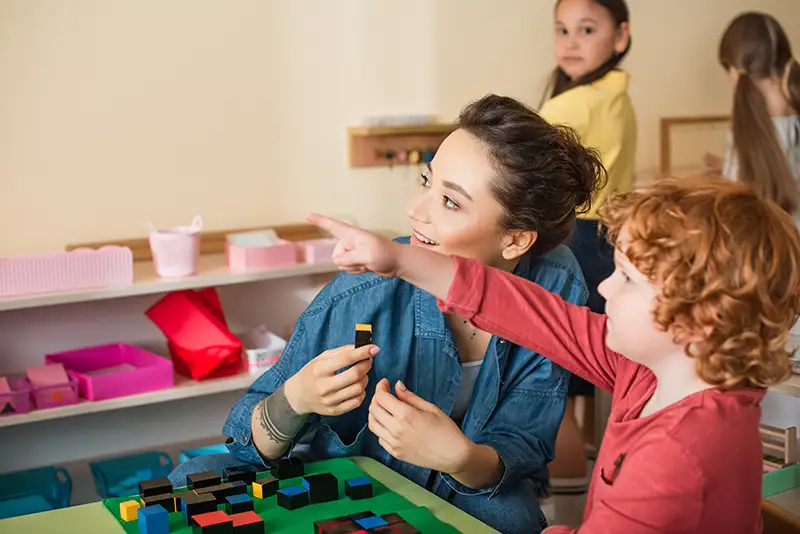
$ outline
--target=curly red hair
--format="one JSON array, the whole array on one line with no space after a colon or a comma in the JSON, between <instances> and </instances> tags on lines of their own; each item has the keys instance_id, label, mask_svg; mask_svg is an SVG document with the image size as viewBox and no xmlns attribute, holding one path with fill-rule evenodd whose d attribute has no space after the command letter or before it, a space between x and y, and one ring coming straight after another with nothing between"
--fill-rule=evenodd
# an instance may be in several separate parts
<instances>
[{"instance_id":1,"label":"curly red hair","mask_svg":"<svg viewBox=\"0 0 800 534\"><path fill-rule=\"evenodd\" d=\"M800 235L793 219L773 202L764 200L746 186L717 178L699 177L660 181L652 187L612 198L601 211L610 244L616 244L622 231L626 234L625 256L646 276L661 288L653 319L662 330L674 332L677 342L687 339L705 340L685 347L687 356L695 359L698 376L709 384L722 388L745 387L766 388L788 378L791 366L787 345L788 335L800 312Z\"/></svg>"}]
</instances>

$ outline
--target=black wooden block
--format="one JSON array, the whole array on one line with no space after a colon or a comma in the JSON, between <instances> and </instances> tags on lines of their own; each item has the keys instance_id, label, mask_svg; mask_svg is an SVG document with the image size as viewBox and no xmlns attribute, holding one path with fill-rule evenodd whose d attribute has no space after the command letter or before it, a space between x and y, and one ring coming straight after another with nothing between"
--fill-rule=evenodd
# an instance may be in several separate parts
<instances>
[{"instance_id":1,"label":"black wooden block","mask_svg":"<svg viewBox=\"0 0 800 534\"><path fill-rule=\"evenodd\" d=\"M255 480L256 472L241 466L232 467L223 469L223 476L224 482L233 482L239 480L248 485L252 484Z\"/></svg>"},{"instance_id":2,"label":"black wooden block","mask_svg":"<svg viewBox=\"0 0 800 534\"><path fill-rule=\"evenodd\" d=\"M212 470L203 472L187 475L187 487L190 489L195 489L205 487L215 486L223 483L219 474L215 471Z\"/></svg>"},{"instance_id":3,"label":"black wooden block","mask_svg":"<svg viewBox=\"0 0 800 534\"><path fill-rule=\"evenodd\" d=\"M139 482L139 494L143 497L153 495L161 495L172 492L174 489L168 478L160 478Z\"/></svg>"},{"instance_id":4,"label":"black wooden block","mask_svg":"<svg viewBox=\"0 0 800 534\"><path fill-rule=\"evenodd\" d=\"M277 505L289 510L295 510L309 504L309 498L308 491L303 488L296 486L292 486L279 490L277 493Z\"/></svg>"},{"instance_id":5,"label":"black wooden block","mask_svg":"<svg viewBox=\"0 0 800 534\"><path fill-rule=\"evenodd\" d=\"M352 500L357 500L369 498L373 497L372 484L369 478L363 477L358 478L348 479L345 482L345 494Z\"/></svg>"},{"instance_id":6,"label":"black wooden block","mask_svg":"<svg viewBox=\"0 0 800 534\"><path fill-rule=\"evenodd\" d=\"M271 470L271 475L277 479L282 480L303 476L304 472L304 465L302 461L297 458L290 458L286 459L281 459L275 462Z\"/></svg>"},{"instance_id":7,"label":"black wooden block","mask_svg":"<svg viewBox=\"0 0 800 534\"><path fill-rule=\"evenodd\" d=\"M372 326L368 324L356 324L355 344L354 342L355 348L358 348L362 346L367 345L372 343Z\"/></svg>"},{"instance_id":8,"label":"black wooden block","mask_svg":"<svg viewBox=\"0 0 800 534\"><path fill-rule=\"evenodd\" d=\"M172 493L166 493L168 494L152 495L145 496L141 499L145 506L161 505L169 513L175 512L175 499Z\"/></svg>"},{"instance_id":9,"label":"black wooden block","mask_svg":"<svg viewBox=\"0 0 800 534\"><path fill-rule=\"evenodd\" d=\"M275 494L279 488L279 480L271 476L266 476L255 481L252 485L254 497L264 499Z\"/></svg>"},{"instance_id":10,"label":"black wooden block","mask_svg":"<svg viewBox=\"0 0 800 534\"><path fill-rule=\"evenodd\" d=\"M338 500L339 496L338 489L338 479L330 473L321 473L323 474L309 475L304 476L302 482L304 488L308 490L310 503L314 504Z\"/></svg>"},{"instance_id":11,"label":"black wooden block","mask_svg":"<svg viewBox=\"0 0 800 534\"><path fill-rule=\"evenodd\" d=\"M181 511L184 521L187 526L192 526L192 518L196 515L216 511L217 509L217 500L211 493L197 494L192 491L180 493L181 507Z\"/></svg>"}]
</instances>

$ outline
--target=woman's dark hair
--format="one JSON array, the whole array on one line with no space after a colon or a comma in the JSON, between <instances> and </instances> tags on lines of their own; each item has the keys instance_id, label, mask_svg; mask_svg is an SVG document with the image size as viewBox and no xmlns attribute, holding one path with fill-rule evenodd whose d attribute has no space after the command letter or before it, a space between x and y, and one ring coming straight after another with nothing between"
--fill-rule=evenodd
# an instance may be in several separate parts
<instances>
[{"instance_id":1,"label":"woman's dark hair","mask_svg":"<svg viewBox=\"0 0 800 534\"><path fill-rule=\"evenodd\" d=\"M571 80L561 68L555 67L545 91L541 103L562 93L569 89L579 86L590 84L601 79L617 67L631 49L632 39L629 38L627 48L620 54L615 53L601 66L577 80ZM630 21L629 11L625 0L592 0L597 4L605 8L611 15L617 28ZM559 0L556 4L556 9L558 8Z\"/></svg>"},{"instance_id":2,"label":"woman's dark hair","mask_svg":"<svg viewBox=\"0 0 800 534\"><path fill-rule=\"evenodd\" d=\"M793 58L791 45L779 22L773 17L764 13L748 12L735 17L725 32L719 45L719 62L725 70L734 69L739 74L735 89L732 119L732 132L734 151L738 167L737 175L730 177L750 186L763 196L774 201L789 213L794 213L800 204L797 186L782 148L765 99L755 82L774 77L782 80L785 97L796 112L800 113L800 67Z\"/></svg>"},{"instance_id":3,"label":"woman's dark hair","mask_svg":"<svg viewBox=\"0 0 800 534\"><path fill-rule=\"evenodd\" d=\"M458 120L458 126L479 140L487 150L498 175L492 186L492 192L505 211L500 223L505 230L533 230L539 235L530 253L538 255L549 251L568 239L573 230L577 213L589 211L594 193L606 183L606 172L596 151L583 146L575 132L569 127L552 125L534 111L513 98L489 95L463 108Z\"/></svg>"}]
</instances>

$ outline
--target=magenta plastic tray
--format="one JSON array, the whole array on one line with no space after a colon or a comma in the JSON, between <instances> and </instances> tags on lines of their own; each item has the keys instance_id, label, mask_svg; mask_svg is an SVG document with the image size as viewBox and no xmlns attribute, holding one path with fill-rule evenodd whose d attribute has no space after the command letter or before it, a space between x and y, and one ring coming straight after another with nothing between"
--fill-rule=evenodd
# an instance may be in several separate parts
<instances>
[{"instance_id":1,"label":"magenta plastic tray","mask_svg":"<svg viewBox=\"0 0 800 534\"><path fill-rule=\"evenodd\" d=\"M68 383L51 385L47 386L33 387L31 393L35 407L38 409L43 409L66 405L76 404L79 400L78 389L78 381L72 377Z\"/></svg>"},{"instance_id":2,"label":"magenta plastic tray","mask_svg":"<svg viewBox=\"0 0 800 534\"><path fill-rule=\"evenodd\" d=\"M0 416L7 415L16 415L29 412L31 408L31 393L32 391L30 383L25 379L7 379L11 390L10 392L0 393ZM4 414L3 410L10 405Z\"/></svg>"},{"instance_id":3,"label":"magenta plastic tray","mask_svg":"<svg viewBox=\"0 0 800 534\"><path fill-rule=\"evenodd\" d=\"M46 355L46 363L62 363L70 376L77 381L80 395L89 400L100 400L125 396L173 387L174 383L173 365L171 360L138 347L122 343L90 347Z\"/></svg>"}]
</instances>

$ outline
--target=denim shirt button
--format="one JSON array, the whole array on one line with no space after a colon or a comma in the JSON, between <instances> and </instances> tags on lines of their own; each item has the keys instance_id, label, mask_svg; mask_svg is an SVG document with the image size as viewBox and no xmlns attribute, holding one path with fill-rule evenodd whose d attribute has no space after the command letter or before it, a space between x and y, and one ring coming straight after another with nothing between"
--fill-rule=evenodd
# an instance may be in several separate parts
<instances>
[{"instance_id":1,"label":"denim shirt button","mask_svg":"<svg viewBox=\"0 0 800 534\"><path fill-rule=\"evenodd\" d=\"M506 343L505 342L505 340L503 339L499 339L499 343L502 344Z\"/></svg>"}]
</instances>

